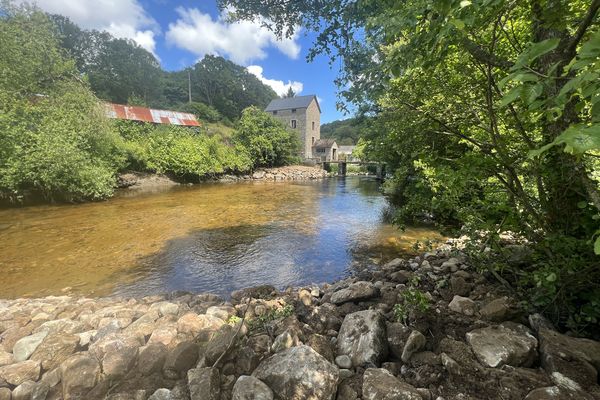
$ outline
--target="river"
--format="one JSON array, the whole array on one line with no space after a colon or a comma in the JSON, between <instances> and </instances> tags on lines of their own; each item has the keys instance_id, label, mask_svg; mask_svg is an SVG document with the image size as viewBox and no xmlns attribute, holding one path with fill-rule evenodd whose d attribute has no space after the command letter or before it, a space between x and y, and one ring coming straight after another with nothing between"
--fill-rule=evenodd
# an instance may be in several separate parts
<instances>
[{"instance_id":1,"label":"river","mask_svg":"<svg viewBox=\"0 0 600 400\"><path fill-rule=\"evenodd\" d=\"M150 193L125 190L109 201L74 205L44 205L0 210L0 298L71 293L92 296L110 295L137 296L180 290L228 295L232 290L267 283L279 288L331 281L350 274L357 263L377 262L411 250L414 241L439 240L442 236L427 228L409 228L401 232L383 221L382 215L387 205L374 178L347 177L305 182L247 182L227 184L219 183L166 188Z\"/></svg>"}]
</instances>

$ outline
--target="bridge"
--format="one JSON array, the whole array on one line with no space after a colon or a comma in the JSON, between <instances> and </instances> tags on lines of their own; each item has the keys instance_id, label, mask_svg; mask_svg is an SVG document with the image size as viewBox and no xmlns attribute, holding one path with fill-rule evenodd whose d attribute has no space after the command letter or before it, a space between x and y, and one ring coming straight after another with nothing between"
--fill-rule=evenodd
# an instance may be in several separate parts
<instances>
[{"instance_id":1,"label":"bridge","mask_svg":"<svg viewBox=\"0 0 600 400\"><path fill-rule=\"evenodd\" d=\"M376 176L378 180L384 180L386 175L386 164L381 162L371 161L349 161L339 160L337 161L322 161L318 162L326 172L331 172L331 164L337 164L339 168L338 169L338 176L346 176L347 172L347 165L349 164L370 166L368 165L376 165Z\"/></svg>"}]
</instances>

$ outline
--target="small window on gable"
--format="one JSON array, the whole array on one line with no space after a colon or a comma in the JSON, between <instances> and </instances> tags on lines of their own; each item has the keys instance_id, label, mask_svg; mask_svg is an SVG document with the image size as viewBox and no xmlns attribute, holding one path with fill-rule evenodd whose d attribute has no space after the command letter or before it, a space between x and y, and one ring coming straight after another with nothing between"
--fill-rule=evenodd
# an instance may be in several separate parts
<instances>
[{"instance_id":1,"label":"small window on gable","mask_svg":"<svg viewBox=\"0 0 600 400\"><path fill-rule=\"evenodd\" d=\"M291 127L292 129L296 129L297 125L297 121L296 120L292 120L290 121Z\"/></svg>"},{"instance_id":2,"label":"small window on gable","mask_svg":"<svg viewBox=\"0 0 600 400\"><path fill-rule=\"evenodd\" d=\"M313 120L312 125L312 129L314 132L315 128L315 123Z\"/></svg>"},{"instance_id":3,"label":"small window on gable","mask_svg":"<svg viewBox=\"0 0 600 400\"><path fill-rule=\"evenodd\" d=\"M273 115L277 115L277 111L273 111Z\"/></svg>"},{"instance_id":4,"label":"small window on gable","mask_svg":"<svg viewBox=\"0 0 600 400\"><path fill-rule=\"evenodd\" d=\"M296 109L291 109L292 114L293 113L296 113Z\"/></svg>"}]
</instances>

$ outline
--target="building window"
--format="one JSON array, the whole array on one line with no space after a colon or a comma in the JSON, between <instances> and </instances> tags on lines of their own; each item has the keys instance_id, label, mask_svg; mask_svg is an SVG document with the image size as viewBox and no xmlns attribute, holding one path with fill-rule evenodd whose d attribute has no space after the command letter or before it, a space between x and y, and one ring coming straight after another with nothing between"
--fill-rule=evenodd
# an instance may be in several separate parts
<instances>
[{"instance_id":1,"label":"building window","mask_svg":"<svg viewBox=\"0 0 600 400\"><path fill-rule=\"evenodd\" d=\"M296 129L297 125L297 121L296 120L292 120L290 121L291 127L292 129Z\"/></svg>"},{"instance_id":2,"label":"building window","mask_svg":"<svg viewBox=\"0 0 600 400\"><path fill-rule=\"evenodd\" d=\"M312 125L312 129L314 132L315 128L315 123L313 120Z\"/></svg>"},{"instance_id":3,"label":"building window","mask_svg":"<svg viewBox=\"0 0 600 400\"><path fill-rule=\"evenodd\" d=\"M277 115L277 111L273 111L273 115Z\"/></svg>"},{"instance_id":4,"label":"building window","mask_svg":"<svg viewBox=\"0 0 600 400\"><path fill-rule=\"evenodd\" d=\"M312 145L314 145L315 141L315 137L312 137Z\"/></svg>"},{"instance_id":5,"label":"building window","mask_svg":"<svg viewBox=\"0 0 600 400\"><path fill-rule=\"evenodd\" d=\"M296 109L291 109L292 114L293 113L296 113Z\"/></svg>"}]
</instances>

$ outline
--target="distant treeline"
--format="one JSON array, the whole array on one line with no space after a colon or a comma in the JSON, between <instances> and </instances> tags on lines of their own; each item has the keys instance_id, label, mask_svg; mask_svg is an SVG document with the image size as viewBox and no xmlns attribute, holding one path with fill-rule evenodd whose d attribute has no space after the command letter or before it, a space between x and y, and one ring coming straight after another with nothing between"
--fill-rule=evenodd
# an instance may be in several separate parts
<instances>
[{"instance_id":1,"label":"distant treeline","mask_svg":"<svg viewBox=\"0 0 600 400\"><path fill-rule=\"evenodd\" d=\"M365 128L365 123L364 118L350 118L348 119L335 121L322 125L320 133L322 138L331 138L335 139L338 145L353 145L357 144L359 139Z\"/></svg>"}]
</instances>

